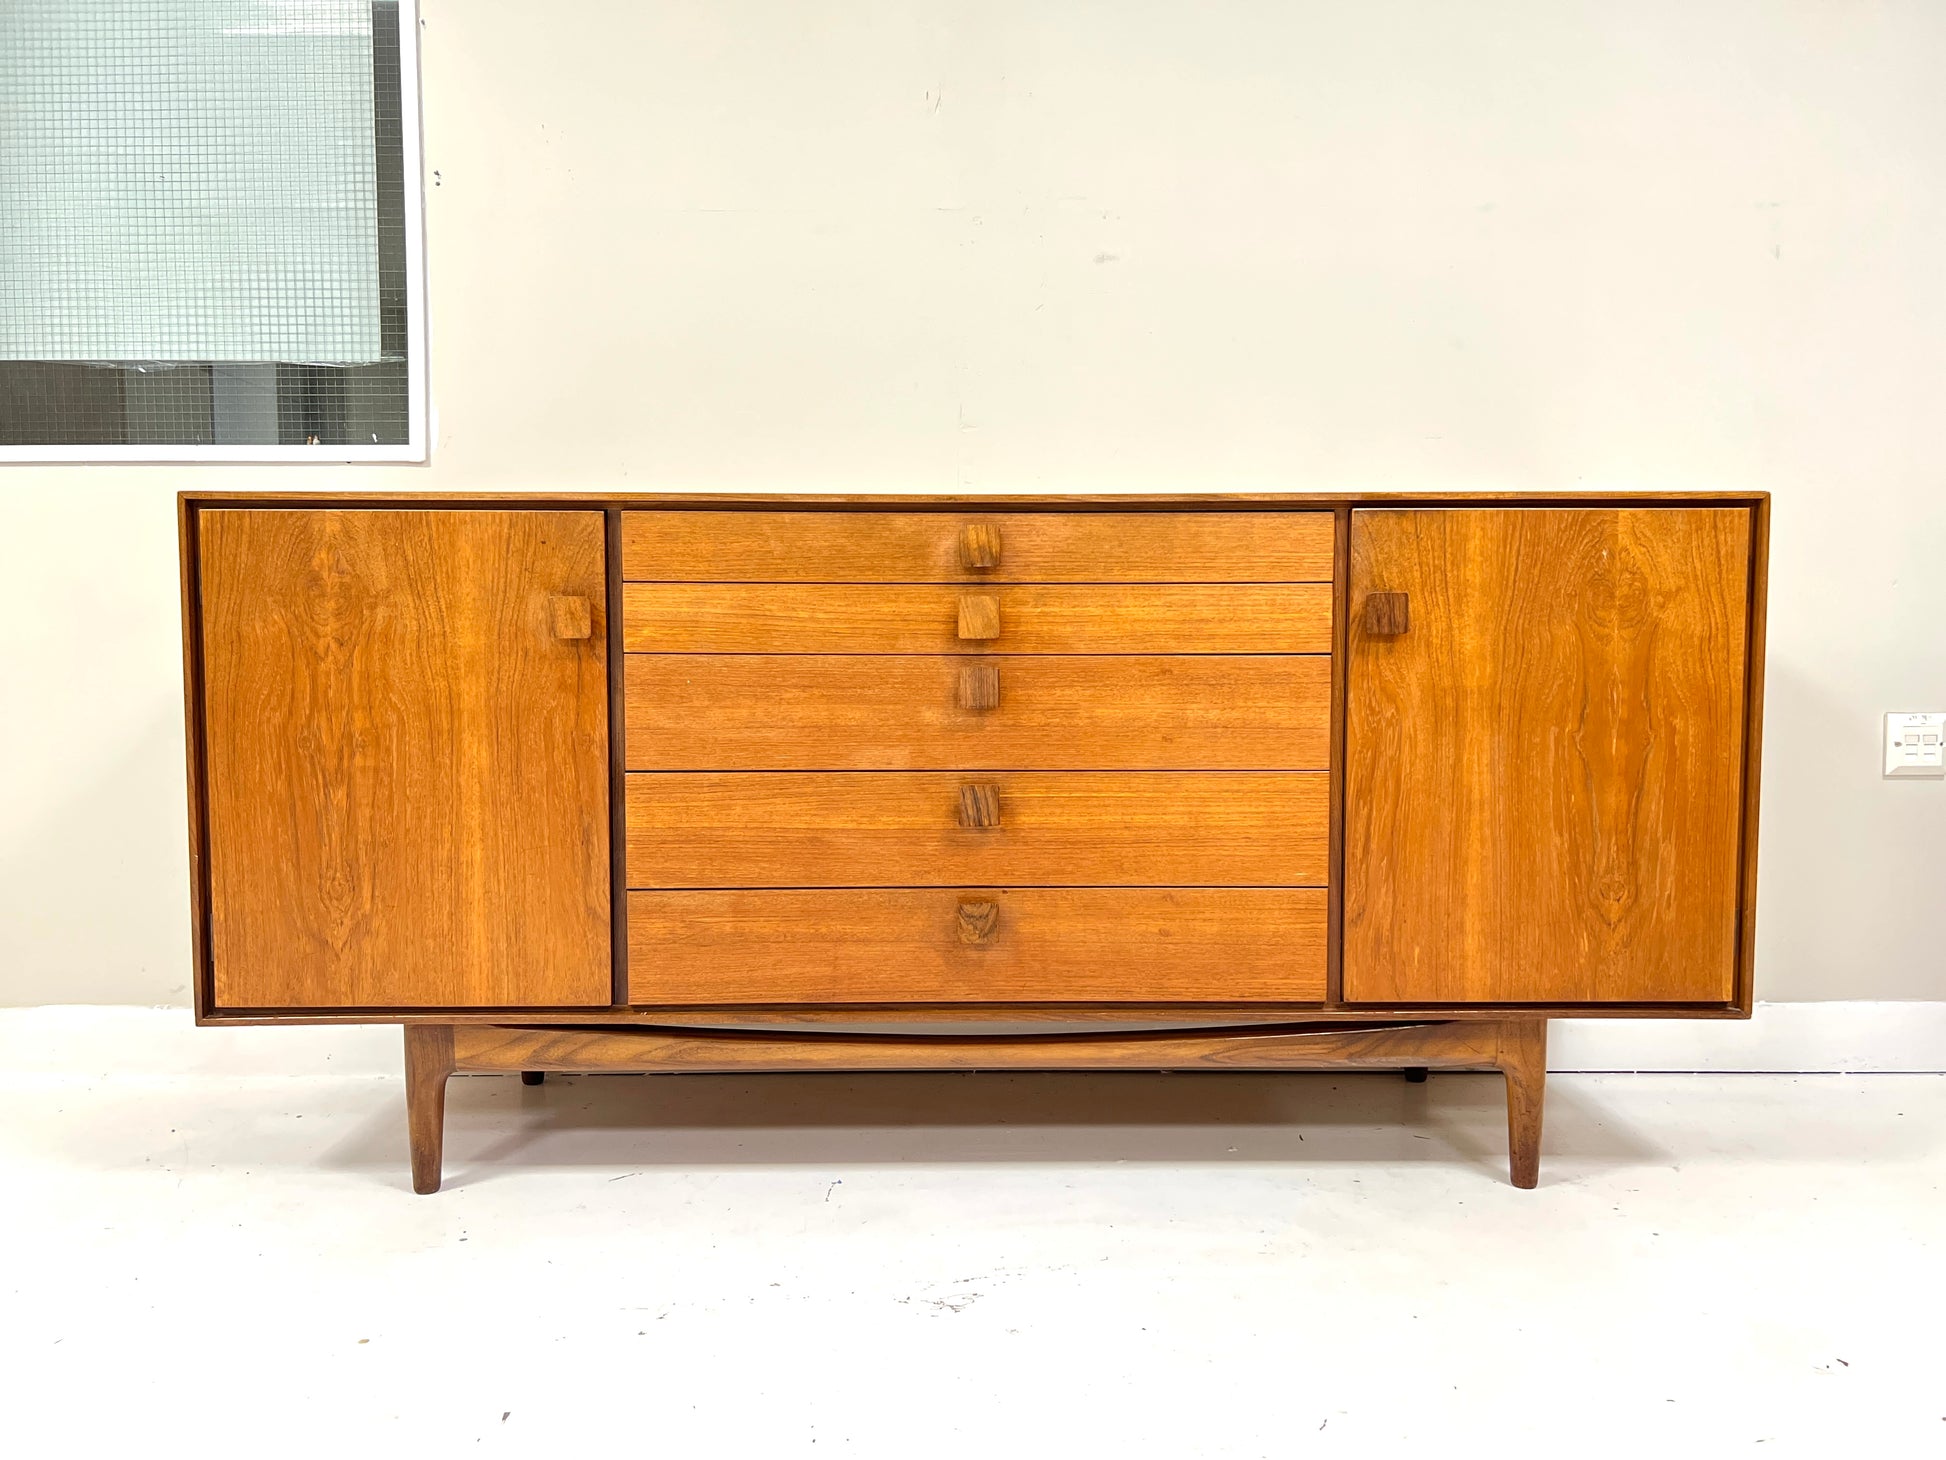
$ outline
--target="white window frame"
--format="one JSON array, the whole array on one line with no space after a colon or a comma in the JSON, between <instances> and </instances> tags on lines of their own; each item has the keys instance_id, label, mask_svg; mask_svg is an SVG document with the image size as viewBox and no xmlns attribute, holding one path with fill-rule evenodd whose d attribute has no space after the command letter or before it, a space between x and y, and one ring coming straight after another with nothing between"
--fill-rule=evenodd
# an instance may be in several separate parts
<instances>
[{"instance_id":1,"label":"white window frame","mask_svg":"<svg viewBox=\"0 0 1946 1460\"><path fill-rule=\"evenodd\" d=\"M400 96L404 206L407 333L408 431L406 442L381 445L150 445L0 446L0 463L95 464L136 463L198 463L321 464L366 463L421 464L428 460L430 407L428 387L422 118L420 97L418 0L399 0Z\"/></svg>"}]
</instances>

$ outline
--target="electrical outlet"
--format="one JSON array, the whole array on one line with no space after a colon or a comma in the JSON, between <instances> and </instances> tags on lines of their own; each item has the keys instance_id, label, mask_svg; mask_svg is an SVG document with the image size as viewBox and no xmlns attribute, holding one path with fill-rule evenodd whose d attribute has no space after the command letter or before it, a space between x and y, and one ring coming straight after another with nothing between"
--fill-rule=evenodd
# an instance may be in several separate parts
<instances>
[{"instance_id":1,"label":"electrical outlet","mask_svg":"<svg viewBox=\"0 0 1946 1460\"><path fill-rule=\"evenodd\" d=\"M1946 777L1946 712L1888 712L1885 717L1884 776L1889 777Z\"/></svg>"}]
</instances>

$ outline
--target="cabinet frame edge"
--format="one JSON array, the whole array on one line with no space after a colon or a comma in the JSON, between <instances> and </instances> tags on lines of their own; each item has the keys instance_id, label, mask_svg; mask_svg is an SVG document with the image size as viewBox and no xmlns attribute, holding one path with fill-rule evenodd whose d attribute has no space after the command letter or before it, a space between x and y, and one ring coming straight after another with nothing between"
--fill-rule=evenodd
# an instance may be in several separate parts
<instances>
[{"instance_id":1,"label":"cabinet frame edge","mask_svg":"<svg viewBox=\"0 0 1946 1460\"><path fill-rule=\"evenodd\" d=\"M675 1019L802 1016L908 1019L930 1013L976 1019L1202 1017L1218 1011L1274 1017L1382 1020L1549 1018L1749 1018L1753 1011L1761 734L1771 498L1769 492L1525 492L1088 494L1078 495L539 493L418 493L187 491L177 493L183 660L193 1011L196 1025L422 1023L656 1024L660 1015ZM956 512L971 505L1026 511L1122 510L1155 511L1289 510L1334 512L1332 741L1326 1001L1295 1005L861 1006L678 1008L627 1005L624 779L625 656L620 651L620 532L622 511L665 508L763 511L789 507ZM604 510L609 643L612 1004L609 1009L216 1009L213 1000L199 517L203 508L559 509L565 506ZM1446 507L1482 506L1583 507L1657 505L1743 507L1752 515L1752 546L1747 594L1743 786L1734 997L1723 1004L1594 1005L1348 1006L1342 1003L1344 716L1347 662L1349 512L1359 506Z\"/></svg>"},{"instance_id":2,"label":"cabinet frame edge","mask_svg":"<svg viewBox=\"0 0 1946 1460\"><path fill-rule=\"evenodd\" d=\"M192 1004L196 1024L215 1022L212 953L210 939L210 891L208 861L208 820L199 528L200 502L190 493L178 495L178 528L183 648L183 672L192 975Z\"/></svg>"},{"instance_id":3,"label":"cabinet frame edge","mask_svg":"<svg viewBox=\"0 0 1946 1460\"><path fill-rule=\"evenodd\" d=\"M1466 491L1077 494L907 494L553 492L478 493L325 491L272 493L257 491L183 491L180 498L198 506L281 508L334 506L384 509L493 508L498 510L584 508L756 511L795 509L961 513L970 510L1073 512L1095 510L1126 512L1233 511L1331 511L1343 507L1542 507L1669 506L1768 508L1767 491L1626 491L1572 492L1530 491Z\"/></svg>"},{"instance_id":4,"label":"cabinet frame edge","mask_svg":"<svg viewBox=\"0 0 1946 1460\"><path fill-rule=\"evenodd\" d=\"M1420 1023L1435 1021L1626 1019L1738 1020L1747 1017L1735 1004L1581 1005L1388 1005L1333 1008L1322 1004L1265 1004L1254 1005L1158 1003L1090 1004L981 1004L643 1005L614 1009L400 1008L223 1010L197 1022L209 1025L237 1026L363 1024L480 1024L506 1026L748 1027L753 1021L795 1020L813 1023L883 1024L890 1036L909 1023L1070 1022L1124 1022L1217 1019L1240 1026L1300 1022Z\"/></svg>"},{"instance_id":5,"label":"cabinet frame edge","mask_svg":"<svg viewBox=\"0 0 1946 1460\"><path fill-rule=\"evenodd\" d=\"M628 908L626 862L626 666L622 607L622 512L612 505L604 510L604 565L607 656L609 787L610 921L611 1009L625 1006L628 986Z\"/></svg>"},{"instance_id":6,"label":"cabinet frame edge","mask_svg":"<svg viewBox=\"0 0 1946 1460\"><path fill-rule=\"evenodd\" d=\"M1746 618L1746 674L1743 734L1743 776L1739 860L1739 889L1735 971L1732 1002L1744 1019L1752 1016L1755 1002L1755 969L1762 720L1764 688L1770 520L1770 498L1766 492L1751 505L1751 545Z\"/></svg>"}]
</instances>

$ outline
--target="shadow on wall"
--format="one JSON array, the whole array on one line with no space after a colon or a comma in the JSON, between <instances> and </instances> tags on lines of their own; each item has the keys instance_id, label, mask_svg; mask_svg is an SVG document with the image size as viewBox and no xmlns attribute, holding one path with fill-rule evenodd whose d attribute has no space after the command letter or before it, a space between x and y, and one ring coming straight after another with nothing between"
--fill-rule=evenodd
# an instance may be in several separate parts
<instances>
[{"instance_id":1,"label":"shadow on wall","mask_svg":"<svg viewBox=\"0 0 1946 1460\"><path fill-rule=\"evenodd\" d=\"M189 1004L191 971L185 774L180 699L149 707L141 722L125 722L119 750L96 761L97 775L35 819L5 826L6 852L0 859L0 1004Z\"/></svg>"},{"instance_id":2,"label":"shadow on wall","mask_svg":"<svg viewBox=\"0 0 1946 1460\"><path fill-rule=\"evenodd\" d=\"M1759 997L1769 1001L1863 998L1893 1000L1946 998L1946 966L1910 959L1909 949L1928 946L1937 935L1938 897L1931 841L1939 834L1940 783L1886 781L1881 775L1880 716L1855 691L1848 705L1839 689L1779 660L1772 652L1765 679L1756 978Z\"/></svg>"}]
</instances>

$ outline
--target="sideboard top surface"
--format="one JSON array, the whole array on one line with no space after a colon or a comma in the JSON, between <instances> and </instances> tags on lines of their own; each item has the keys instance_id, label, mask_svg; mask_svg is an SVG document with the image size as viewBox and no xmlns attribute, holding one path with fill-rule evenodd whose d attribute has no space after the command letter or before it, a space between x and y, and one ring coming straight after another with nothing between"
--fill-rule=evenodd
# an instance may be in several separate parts
<instances>
[{"instance_id":1,"label":"sideboard top surface","mask_svg":"<svg viewBox=\"0 0 1946 1460\"><path fill-rule=\"evenodd\" d=\"M1601 506L1619 503L1736 506L1752 507L1769 501L1769 492L1579 491L1465 491L1077 494L878 494L563 492L286 492L193 490L179 493L179 500L190 506L253 505L271 507L331 505L372 507L559 506L757 510L794 507L839 510L1112 510L1329 510L1341 506Z\"/></svg>"}]
</instances>

